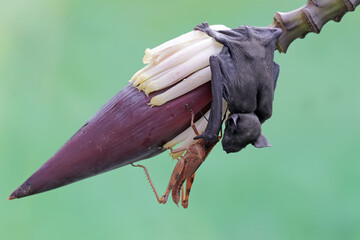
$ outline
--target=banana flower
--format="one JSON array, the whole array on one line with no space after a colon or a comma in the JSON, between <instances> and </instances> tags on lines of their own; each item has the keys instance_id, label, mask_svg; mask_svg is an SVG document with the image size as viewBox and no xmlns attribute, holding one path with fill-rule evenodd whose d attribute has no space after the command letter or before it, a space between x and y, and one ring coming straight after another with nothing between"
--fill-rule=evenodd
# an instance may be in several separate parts
<instances>
[{"instance_id":1,"label":"banana flower","mask_svg":"<svg viewBox=\"0 0 360 240\"><path fill-rule=\"evenodd\" d=\"M209 66L209 57L220 53L223 46L205 33L200 31L192 31L151 49L147 49L143 60L146 66L135 74L131 79L131 83L113 97L64 144L53 156L10 195L9 199L16 199L50 190L144 159L149 158L161 153L168 148L178 145L183 148L193 143L194 134L189 127L191 116L186 106L190 106L196 115L196 124L200 132L205 131L206 123L205 117L208 116L212 98L210 81L211 73ZM210 27L215 30L225 30L229 28L220 25ZM181 152L172 156L178 157Z\"/></svg>"}]
</instances>

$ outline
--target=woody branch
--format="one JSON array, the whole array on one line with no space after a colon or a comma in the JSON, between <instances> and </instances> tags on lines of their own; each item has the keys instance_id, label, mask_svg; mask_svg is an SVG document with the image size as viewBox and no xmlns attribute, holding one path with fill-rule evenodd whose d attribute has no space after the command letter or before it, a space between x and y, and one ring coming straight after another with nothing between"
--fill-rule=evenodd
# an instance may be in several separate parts
<instances>
[{"instance_id":1,"label":"woody branch","mask_svg":"<svg viewBox=\"0 0 360 240\"><path fill-rule=\"evenodd\" d=\"M277 12L274 17L274 22L269 26L280 28L284 30L277 43L277 51L286 53L289 45L297 38L303 38L310 32L319 33L324 25L331 20L339 22L346 13L350 11L354 11L356 7L360 4L360 0L309 0L306 5L293 11L284 13L280 12Z\"/></svg>"}]
</instances>

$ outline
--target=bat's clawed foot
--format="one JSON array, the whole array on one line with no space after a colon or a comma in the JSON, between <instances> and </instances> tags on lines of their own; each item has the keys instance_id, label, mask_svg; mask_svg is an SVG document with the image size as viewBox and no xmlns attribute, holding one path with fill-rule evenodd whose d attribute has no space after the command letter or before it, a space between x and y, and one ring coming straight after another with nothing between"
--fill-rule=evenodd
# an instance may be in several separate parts
<instances>
[{"instance_id":1,"label":"bat's clawed foot","mask_svg":"<svg viewBox=\"0 0 360 240\"><path fill-rule=\"evenodd\" d=\"M195 30L197 30L205 32L210 29L210 27L208 23L207 22L203 22L203 23L197 25L194 29Z\"/></svg>"}]
</instances>

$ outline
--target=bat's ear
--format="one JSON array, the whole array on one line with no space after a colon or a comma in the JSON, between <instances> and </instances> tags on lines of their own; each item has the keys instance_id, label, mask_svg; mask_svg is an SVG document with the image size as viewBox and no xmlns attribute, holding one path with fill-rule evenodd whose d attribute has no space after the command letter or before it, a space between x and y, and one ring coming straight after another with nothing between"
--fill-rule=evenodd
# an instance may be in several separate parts
<instances>
[{"instance_id":1,"label":"bat's ear","mask_svg":"<svg viewBox=\"0 0 360 240\"><path fill-rule=\"evenodd\" d=\"M270 147L272 146L268 139L262 134L260 134L260 135L256 140L254 143L251 143L257 148Z\"/></svg>"}]
</instances>

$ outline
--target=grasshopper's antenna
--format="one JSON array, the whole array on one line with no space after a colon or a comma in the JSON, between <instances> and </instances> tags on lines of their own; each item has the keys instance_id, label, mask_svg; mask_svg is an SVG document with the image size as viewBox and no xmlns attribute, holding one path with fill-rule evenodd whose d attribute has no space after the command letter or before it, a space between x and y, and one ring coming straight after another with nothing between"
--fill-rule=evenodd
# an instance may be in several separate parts
<instances>
[{"instance_id":1,"label":"grasshopper's antenna","mask_svg":"<svg viewBox=\"0 0 360 240\"><path fill-rule=\"evenodd\" d=\"M192 103L200 113L202 116L203 117L207 120L205 121L209 121L207 117L205 115L198 107L194 101L192 101ZM186 104L188 108L189 106L190 108L189 104Z\"/></svg>"},{"instance_id":2,"label":"grasshopper's antenna","mask_svg":"<svg viewBox=\"0 0 360 240\"><path fill-rule=\"evenodd\" d=\"M222 125L225 120L227 114L228 108L228 106L227 106L224 112L223 118L221 124Z\"/></svg>"}]
</instances>

